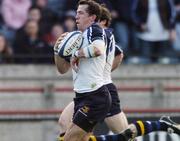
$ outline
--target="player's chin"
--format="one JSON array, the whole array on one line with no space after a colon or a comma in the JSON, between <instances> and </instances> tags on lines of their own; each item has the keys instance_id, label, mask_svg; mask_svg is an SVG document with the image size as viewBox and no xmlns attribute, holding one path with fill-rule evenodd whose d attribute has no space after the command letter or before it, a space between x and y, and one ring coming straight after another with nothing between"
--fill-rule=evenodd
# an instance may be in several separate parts
<instances>
[{"instance_id":1,"label":"player's chin","mask_svg":"<svg viewBox=\"0 0 180 141\"><path fill-rule=\"evenodd\" d=\"M78 23L76 24L78 29L80 28L80 24Z\"/></svg>"}]
</instances>

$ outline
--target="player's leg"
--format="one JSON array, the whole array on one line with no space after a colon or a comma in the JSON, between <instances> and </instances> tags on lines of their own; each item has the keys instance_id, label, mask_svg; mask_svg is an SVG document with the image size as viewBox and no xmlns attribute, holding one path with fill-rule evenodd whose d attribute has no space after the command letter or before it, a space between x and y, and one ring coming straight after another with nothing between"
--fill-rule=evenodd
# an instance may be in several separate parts
<instances>
[{"instance_id":1,"label":"player's leg","mask_svg":"<svg viewBox=\"0 0 180 141\"><path fill-rule=\"evenodd\" d=\"M70 125L71 124L74 111L74 103L73 101L69 103L65 108L61 114L58 122L60 126L60 134L58 138L57 137L57 141L64 141L64 136L66 131ZM89 137L92 133L88 133L88 134L83 137L82 137L81 141L87 141Z\"/></svg>"},{"instance_id":2,"label":"player's leg","mask_svg":"<svg viewBox=\"0 0 180 141\"><path fill-rule=\"evenodd\" d=\"M125 112L122 112L120 113L106 118L105 121L107 125L112 132L116 134L119 133L128 128L128 122L126 117L124 113Z\"/></svg>"},{"instance_id":3,"label":"player's leg","mask_svg":"<svg viewBox=\"0 0 180 141\"><path fill-rule=\"evenodd\" d=\"M70 125L70 123L71 123L74 111L74 102L70 102L65 108L61 114L59 119L58 123L60 126L60 134L58 138L58 141L63 141L63 138L66 131Z\"/></svg>"},{"instance_id":4,"label":"player's leg","mask_svg":"<svg viewBox=\"0 0 180 141\"><path fill-rule=\"evenodd\" d=\"M70 126L66 131L66 132L64 136L64 141L81 141L84 137L85 136L89 134L84 130L75 124L73 123L72 122Z\"/></svg>"},{"instance_id":5,"label":"player's leg","mask_svg":"<svg viewBox=\"0 0 180 141\"><path fill-rule=\"evenodd\" d=\"M141 120L134 122L135 123L129 125L129 129L128 130L130 129L132 134L125 135L128 136L130 137L128 138L133 138L139 136L145 135L155 131L165 131L169 133L174 133L180 135L180 131L179 124L176 123L172 121L169 117L164 116L159 119L161 120L153 121L139 121Z\"/></svg>"},{"instance_id":6,"label":"player's leg","mask_svg":"<svg viewBox=\"0 0 180 141\"><path fill-rule=\"evenodd\" d=\"M122 132L123 133L112 135L108 135L96 136L92 136L91 134L89 141L127 141L131 139L133 140L135 137L145 135L155 131L165 131L170 133L174 133L180 135L180 125L174 122L168 117L163 117L159 120L155 121L140 121L140 120L133 123L129 125L129 128Z\"/></svg>"},{"instance_id":7,"label":"player's leg","mask_svg":"<svg viewBox=\"0 0 180 141\"><path fill-rule=\"evenodd\" d=\"M73 122L66 132L64 137L64 141L77 141L81 140L92 131L92 130L96 124L98 122L104 119L106 116L109 110L111 103L111 98L109 93L106 87L104 86L102 86L102 87L95 91L82 94L83 93L76 93L76 98L74 98L75 108L74 107L75 113L73 116Z\"/></svg>"},{"instance_id":8,"label":"player's leg","mask_svg":"<svg viewBox=\"0 0 180 141\"><path fill-rule=\"evenodd\" d=\"M88 141L128 141L128 140L125 136L121 134L116 134L118 135L108 135L94 136L92 135L90 136Z\"/></svg>"},{"instance_id":9,"label":"player's leg","mask_svg":"<svg viewBox=\"0 0 180 141\"><path fill-rule=\"evenodd\" d=\"M105 117L105 121L111 131L116 134L117 133L119 133L128 128L128 122L126 117L124 113L123 111L122 113L120 106L120 102L116 87L115 86L113 83L110 83L105 86L107 87L112 99L112 102L111 107L108 113L106 119ZM126 138L124 134L118 134L117 136L115 135L105 135L97 136L91 135L89 139L89 141L112 141L116 140L121 141L126 141Z\"/></svg>"},{"instance_id":10,"label":"player's leg","mask_svg":"<svg viewBox=\"0 0 180 141\"><path fill-rule=\"evenodd\" d=\"M128 122L126 116L122 110L121 109L120 105L120 101L117 90L114 84L112 83L107 84L106 86L108 89L110 93L112 100L112 102L110 110L106 118L105 117L105 121L107 125L112 132L116 134L119 133L128 128Z\"/></svg>"}]
</instances>

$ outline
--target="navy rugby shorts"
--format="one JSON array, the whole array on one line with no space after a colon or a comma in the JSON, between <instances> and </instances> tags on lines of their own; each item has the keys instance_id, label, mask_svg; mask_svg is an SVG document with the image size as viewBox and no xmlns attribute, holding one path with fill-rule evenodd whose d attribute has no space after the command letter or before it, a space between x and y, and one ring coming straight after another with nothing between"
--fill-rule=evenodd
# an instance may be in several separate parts
<instances>
[{"instance_id":1,"label":"navy rugby shorts","mask_svg":"<svg viewBox=\"0 0 180 141\"><path fill-rule=\"evenodd\" d=\"M76 97L74 99L75 106L74 107L73 123L75 124L87 132L91 132L94 127L96 124L104 119L109 111L109 110L111 106L111 97L108 90L106 86L103 86L98 89L92 92L82 93L76 93Z\"/></svg>"},{"instance_id":2,"label":"navy rugby shorts","mask_svg":"<svg viewBox=\"0 0 180 141\"><path fill-rule=\"evenodd\" d=\"M118 94L118 92L116 86L112 83L108 83L110 84L104 85L107 87L112 99L112 102L111 107L107 115L107 117L109 117L120 113L121 112L120 101Z\"/></svg>"}]
</instances>

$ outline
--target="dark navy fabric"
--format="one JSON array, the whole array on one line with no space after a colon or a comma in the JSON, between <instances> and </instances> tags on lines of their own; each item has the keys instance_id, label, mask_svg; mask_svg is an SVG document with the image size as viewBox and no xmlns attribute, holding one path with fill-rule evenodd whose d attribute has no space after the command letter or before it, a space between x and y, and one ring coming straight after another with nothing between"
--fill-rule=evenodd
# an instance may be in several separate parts
<instances>
[{"instance_id":1,"label":"dark navy fabric","mask_svg":"<svg viewBox=\"0 0 180 141\"><path fill-rule=\"evenodd\" d=\"M103 86L98 89L98 90L91 92L85 93L87 94L81 93L76 93L76 97L74 99L75 106L74 108L73 123L74 123L87 132L93 131L92 130L94 126L95 126L97 122L104 120L104 119L109 111L109 110L111 106L111 97L108 90L106 86Z\"/></svg>"},{"instance_id":2,"label":"dark navy fabric","mask_svg":"<svg viewBox=\"0 0 180 141\"><path fill-rule=\"evenodd\" d=\"M107 117L115 115L121 112L120 101L118 94L118 92L116 86L112 83L108 84L105 86L107 87L109 92L111 96L112 102L111 107L107 115Z\"/></svg>"}]
</instances>

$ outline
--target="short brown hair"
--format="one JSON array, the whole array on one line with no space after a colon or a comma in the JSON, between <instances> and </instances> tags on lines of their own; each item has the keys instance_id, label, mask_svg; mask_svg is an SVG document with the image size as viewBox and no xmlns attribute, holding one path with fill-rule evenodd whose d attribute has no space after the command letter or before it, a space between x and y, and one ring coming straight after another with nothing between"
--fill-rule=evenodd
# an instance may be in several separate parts
<instances>
[{"instance_id":1,"label":"short brown hair","mask_svg":"<svg viewBox=\"0 0 180 141\"><path fill-rule=\"evenodd\" d=\"M89 15L96 15L95 23L96 22L98 22L100 18L101 13L101 9L100 4L92 0L81 0L78 2L78 6L81 5L88 5L87 12Z\"/></svg>"},{"instance_id":2,"label":"short brown hair","mask_svg":"<svg viewBox=\"0 0 180 141\"><path fill-rule=\"evenodd\" d=\"M100 21L102 21L106 20L106 22L105 26L108 27L110 26L111 22L112 19L111 14L110 12L104 4L102 4L101 7L101 12Z\"/></svg>"}]
</instances>

